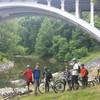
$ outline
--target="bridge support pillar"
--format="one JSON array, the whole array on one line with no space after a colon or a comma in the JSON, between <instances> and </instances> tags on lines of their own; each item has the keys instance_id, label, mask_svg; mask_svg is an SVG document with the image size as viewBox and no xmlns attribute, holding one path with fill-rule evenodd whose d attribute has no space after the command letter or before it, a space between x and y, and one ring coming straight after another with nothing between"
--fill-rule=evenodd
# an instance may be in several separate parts
<instances>
[{"instance_id":1,"label":"bridge support pillar","mask_svg":"<svg viewBox=\"0 0 100 100\"><path fill-rule=\"evenodd\" d=\"M90 3L90 23L93 27L94 25L94 4L93 0L91 0Z\"/></svg>"},{"instance_id":2,"label":"bridge support pillar","mask_svg":"<svg viewBox=\"0 0 100 100\"><path fill-rule=\"evenodd\" d=\"M51 6L51 1L53 0L47 0L48 7L49 6Z\"/></svg>"},{"instance_id":3,"label":"bridge support pillar","mask_svg":"<svg viewBox=\"0 0 100 100\"><path fill-rule=\"evenodd\" d=\"M61 10L65 11L63 10L65 10L64 7L65 5L64 4L65 0L61 0Z\"/></svg>"},{"instance_id":4,"label":"bridge support pillar","mask_svg":"<svg viewBox=\"0 0 100 100\"><path fill-rule=\"evenodd\" d=\"M79 0L75 0L75 13L76 17L80 18L78 17L80 17L79 11L80 13L79 8Z\"/></svg>"}]
</instances>

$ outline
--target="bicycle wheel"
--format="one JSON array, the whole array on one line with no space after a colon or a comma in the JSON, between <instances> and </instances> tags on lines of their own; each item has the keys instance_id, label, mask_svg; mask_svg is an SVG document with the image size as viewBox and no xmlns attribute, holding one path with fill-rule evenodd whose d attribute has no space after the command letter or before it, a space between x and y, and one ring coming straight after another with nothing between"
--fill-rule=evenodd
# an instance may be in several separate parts
<instances>
[{"instance_id":1,"label":"bicycle wheel","mask_svg":"<svg viewBox=\"0 0 100 100\"><path fill-rule=\"evenodd\" d=\"M92 87L95 86L94 81L89 81L88 83L88 87Z\"/></svg>"},{"instance_id":2,"label":"bicycle wheel","mask_svg":"<svg viewBox=\"0 0 100 100\"><path fill-rule=\"evenodd\" d=\"M45 92L45 82L41 82L39 86L39 92L42 94L46 93Z\"/></svg>"},{"instance_id":3,"label":"bicycle wheel","mask_svg":"<svg viewBox=\"0 0 100 100\"><path fill-rule=\"evenodd\" d=\"M64 92L65 90L65 86L64 82L60 81L56 81L58 82L55 82L54 87L55 87L55 91L58 93L59 92Z\"/></svg>"}]
</instances>

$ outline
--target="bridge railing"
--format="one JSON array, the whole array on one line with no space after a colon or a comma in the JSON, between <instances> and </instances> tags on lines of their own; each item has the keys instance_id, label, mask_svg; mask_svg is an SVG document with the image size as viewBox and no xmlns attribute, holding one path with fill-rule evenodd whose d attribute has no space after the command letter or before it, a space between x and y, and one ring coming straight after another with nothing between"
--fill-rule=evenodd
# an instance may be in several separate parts
<instances>
[{"instance_id":1,"label":"bridge railing","mask_svg":"<svg viewBox=\"0 0 100 100\"><path fill-rule=\"evenodd\" d=\"M0 0L0 2L38 2L38 0Z\"/></svg>"},{"instance_id":2,"label":"bridge railing","mask_svg":"<svg viewBox=\"0 0 100 100\"><path fill-rule=\"evenodd\" d=\"M80 12L81 12L82 8L86 10L82 10L84 11L88 11L86 9L88 9L89 12L90 10L90 23L93 27L94 26L94 22L95 8L97 8L99 7L94 5L98 3L96 3L94 3L93 0L0 0L0 3L4 3L7 2L5 3L11 2L15 3L18 2L22 3L20 2L31 3L37 3L47 5L48 7L52 7L57 8L63 11L72 12L76 12L74 13L77 18L81 18ZM84 7L87 3L88 5L87 4L86 8L83 7L83 5ZM100 4L100 1L100 0L97 0L96 2L99 1L99 2L98 2ZM83 3L82 1L84 1L84 4ZM70 3L69 5L67 4ZM99 8L100 10L100 7Z\"/></svg>"}]
</instances>

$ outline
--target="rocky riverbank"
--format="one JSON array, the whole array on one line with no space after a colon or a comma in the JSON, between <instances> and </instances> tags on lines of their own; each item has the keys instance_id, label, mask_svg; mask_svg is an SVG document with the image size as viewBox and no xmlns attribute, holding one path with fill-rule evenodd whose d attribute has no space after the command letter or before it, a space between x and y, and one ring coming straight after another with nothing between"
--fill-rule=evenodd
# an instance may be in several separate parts
<instances>
[{"instance_id":1,"label":"rocky riverbank","mask_svg":"<svg viewBox=\"0 0 100 100\"><path fill-rule=\"evenodd\" d=\"M9 62L2 64L0 64L0 72L3 72L9 70L9 69L14 67L14 63L10 61Z\"/></svg>"},{"instance_id":2,"label":"rocky riverbank","mask_svg":"<svg viewBox=\"0 0 100 100\"><path fill-rule=\"evenodd\" d=\"M15 95L15 91L16 93L17 94L21 95L27 93L28 92L27 88L24 87L16 88L13 89L12 87L4 87L6 88L1 88L0 91L0 96L3 97L11 96Z\"/></svg>"},{"instance_id":3,"label":"rocky riverbank","mask_svg":"<svg viewBox=\"0 0 100 100\"><path fill-rule=\"evenodd\" d=\"M25 86L26 84L25 80L19 79L21 80L16 80L10 81L11 87L8 87L0 88L0 96L3 97L12 96L16 94L14 93L21 95L27 93L28 91L27 87Z\"/></svg>"}]
</instances>

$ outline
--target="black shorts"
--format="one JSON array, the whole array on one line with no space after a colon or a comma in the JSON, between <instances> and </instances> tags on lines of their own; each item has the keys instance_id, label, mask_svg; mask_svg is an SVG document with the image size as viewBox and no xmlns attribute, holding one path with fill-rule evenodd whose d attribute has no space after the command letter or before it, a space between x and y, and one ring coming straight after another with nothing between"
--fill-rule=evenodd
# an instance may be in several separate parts
<instances>
[{"instance_id":1,"label":"black shorts","mask_svg":"<svg viewBox=\"0 0 100 100\"><path fill-rule=\"evenodd\" d=\"M26 83L29 87L30 83L33 84L33 81L31 80L26 80Z\"/></svg>"}]
</instances>

